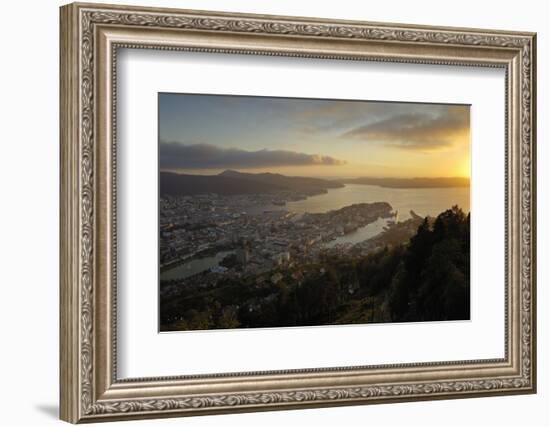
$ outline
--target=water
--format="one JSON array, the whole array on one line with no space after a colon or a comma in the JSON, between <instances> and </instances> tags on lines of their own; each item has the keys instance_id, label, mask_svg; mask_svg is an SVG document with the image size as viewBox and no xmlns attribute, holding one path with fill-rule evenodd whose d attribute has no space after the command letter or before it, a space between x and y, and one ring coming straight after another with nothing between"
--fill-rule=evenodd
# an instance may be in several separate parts
<instances>
[{"instance_id":1,"label":"water","mask_svg":"<svg viewBox=\"0 0 550 427\"><path fill-rule=\"evenodd\" d=\"M398 220L404 220L410 217L410 210L421 216L436 216L445 210L457 205L462 208L465 212L469 212L470 206L470 193L468 187L437 188L411 188L403 189L385 188L371 185L347 184L343 188L331 189L325 194L309 197L307 199L293 202L288 202L285 207L288 211L299 213L318 213L336 210L349 205L359 203L388 202L392 207L394 211L398 211Z\"/></svg>"},{"instance_id":2,"label":"water","mask_svg":"<svg viewBox=\"0 0 550 427\"><path fill-rule=\"evenodd\" d=\"M221 261L229 254L233 253L233 251L222 251L217 253L213 256L190 260L173 268L160 273L160 279L164 280L183 279L208 270L213 267L218 266Z\"/></svg>"},{"instance_id":3,"label":"water","mask_svg":"<svg viewBox=\"0 0 550 427\"><path fill-rule=\"evenodd\" d=\"M384 227L388 225L388 219L384 218L379 218L373 222L350 233L340 236L333 240L325 244L325 247L330 248L340 244L347 244L345 243L355 244L371 238L381 233Z\"/></svg>"},{"instance_id":4,"label":"water","mask_svg":"<svg viewBox=\"0 0 550 427\"><path fill-rule=\"evenodd\" d=\"M267 210L285 210L299 214L308 213L322 213L342 208L353 204L360 203L388 202L398 214L397 220L401 221L410 218L410 210L421 216L435 216L457 204L466 212L470 210L470 193L468 187L438 188L410 188L404 189L386 188L372 185L346 184L343 188L329 189L327 193L310 197L304 200L289 202L284 206L259 206L248 213L257 214ZM231 251L222 251L213 256L192 260L161 273L161 280L182 279L207 270L219 264ZM332 247L338 244L349 243L354 244L373 237L383 231L383 227L387 225L387 219L379 218L378 220L327 243L325 247Z\"/></svg>"},{"instance_id":5,"label":"water","mask_svg":"<svg viewBox=\"0 0 550 427\"><path fill-rule=\"evenodd\" d=\"M441 188L409 188L405 189L387 188L372 185L346 184L344 188L331 189L325 194L309 197L307 199L294 202L288 202L286 206L287 210L298 213L321 213L341 208L356 203L369 203L385 201L391 205L394 211L398 212L397 220L401 221L410 218L410 210L421 216L436 216L455 205L461 207L465 212L469 212L470 206L470 199L469 188L465 187ZM387 219L379 218L378 220L329 242L325 246L330 248L336 245L348 243L353 244L358 243L373 237L382 232L387 223Z\"/></svg>"}]
</instances>

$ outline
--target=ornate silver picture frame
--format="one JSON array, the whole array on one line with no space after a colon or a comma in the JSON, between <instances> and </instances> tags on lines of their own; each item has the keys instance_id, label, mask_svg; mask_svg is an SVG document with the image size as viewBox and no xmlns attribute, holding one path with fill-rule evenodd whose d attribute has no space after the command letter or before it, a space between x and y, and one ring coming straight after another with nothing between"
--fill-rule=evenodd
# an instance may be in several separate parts
<instances>
[{"instance_id":1,"label":"ornate silver picture frame","mask_svg":"<svg viewBox=\"0 0 550 427\"><path fill-rule=\"evenodd\" d=\"M61 155L60 284L60 417L72 423L269 410L531 393L536 392L536 190L535 151L536 36L532 33L344 21L75 3L61 7L60 120ZM506 73L502 96L505 100L505 175L501 177L505 185L505 265L504 352L503 358L419 363L352 366L162 377L121 379L117 374L117 265L116 200L117 52L121 49L143 49L347 60L501 68Z\"/></svg>"}]
</instances>

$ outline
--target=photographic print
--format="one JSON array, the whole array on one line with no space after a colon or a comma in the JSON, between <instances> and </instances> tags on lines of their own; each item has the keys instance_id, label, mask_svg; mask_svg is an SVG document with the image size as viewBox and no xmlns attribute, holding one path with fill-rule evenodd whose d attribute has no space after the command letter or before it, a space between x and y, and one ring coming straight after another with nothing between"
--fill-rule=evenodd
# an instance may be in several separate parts
<instances>
[{"instance_id":1,"label":"photographic print","mask_svg":"<svg viewBox=\"0 0 550 427\"><path fill-rule=\"evenodd\" d=\"M159 319L161 332L222 329L341 325L374 323L470 320L470 105L195 94L159 93Z\"/></svg>"}]
</instances>

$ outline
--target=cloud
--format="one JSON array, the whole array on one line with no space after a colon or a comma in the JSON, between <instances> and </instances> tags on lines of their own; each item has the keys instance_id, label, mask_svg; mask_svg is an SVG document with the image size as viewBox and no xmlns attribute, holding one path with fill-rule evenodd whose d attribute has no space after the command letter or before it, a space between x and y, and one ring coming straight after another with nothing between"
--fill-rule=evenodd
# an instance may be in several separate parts
<instances>
[{"instance_id":1,"label":"cloud","mask_svg":"<svg viewBox=\"0 0 550 427\"><path fill-rule=\"evenodd\" d=\"M469 109L464 106L454 106L445 108L438 113L426 112L417 112L394 115L371 123L357 127L342 134L342 136L363 140L382 142L386 145L403 149L423 151L436 151L451 147L455 142L457 136L463 136L469 134Z\"/></svg>"},{"instance_id":2,"label":"cloud","mask_svg":"<svg viewBox=\"0 0 550 427\"><path fill-rule=\"evenodd\" d=\"M366 102L344 101L317 101L308 106L300 111L293 113L293 118L296 122L297 130L304 136L314 136L326 134L340 134L343 130L347 129L363 119L372 112L378 113L380 107L375 104Z\"/></svg>"},{"instance_id":3,"label":"cloud","mask_svg":"<svg viewBox=\"0 0 550 427\"><path fill-rule=\"evenodd\" d=\"M176 142L169 142L161 141L159 156L161 169L208 169L245 168L317 165L332 166L345 164L346 162L329 156L323 156L315 154L309 154L283 150L270 150L264 149L256 151L250 151L234 148L223 148L209 144L197 144L187 145Z\"/></svg>"}]
</instances>

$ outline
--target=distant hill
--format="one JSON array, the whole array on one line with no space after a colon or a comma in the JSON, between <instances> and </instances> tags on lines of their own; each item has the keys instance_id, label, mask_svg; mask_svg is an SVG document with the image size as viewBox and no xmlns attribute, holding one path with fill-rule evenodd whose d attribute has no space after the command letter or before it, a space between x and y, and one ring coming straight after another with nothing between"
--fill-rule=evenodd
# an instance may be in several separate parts
<instances>
[{"instance_id":1,"label":"distant hill","mask_svg":"<svg viewBox=\"0 0 550 427\"><path fill-rule=\"evenodd\" d=\"M437 188L460 187L470 187L470 178L455 177L445 178L447 177L435 178L385 178L361 177L361 178L342 180L339 182L353 184L376 185L381 187L394 188Z\"/></svg>"},{"instance_id":2,"label":"distant hill","mask_svg":"<svg viewBox=\"0 0 550 427\"><path fill-rule=\"evenodd\" d=\"M169 172L160 172L160 195L193 195L211 193L223 195L274 193L284 191L292 191L309 195L322 193L330 188L338 188L343 187L342 183L315 178L291 177L278 174L267 173L255 174L228 170L216 175L200 175L180 174Z\"/></svg>"},{"instance_id":3,"label":"distant hill","mask_svg":"<svg viewBox=\"0 0 550 427\"><path fill-rule=\"evenodd\" d=\"M256 174L250 173L245 173L232 170L227 170L218 175L219 176L235 178L270 184L282 187L291 190L303 192L309 192L316 193L320 190L325 190L331 188L340 188L344 186L342 183L318 178L285 176L286 175L271 173L260 173Z\"/></svg>"},{"instance_id":4,"label":"distant hill","mask_svg":"<svg viewBox=\"0 0 550 427\"><path fill-rule=\"evenodd\" d=\"M223 195L269 193L283 190L285 188L271 184L240 179L226 176L216 175L205 176L201 175L195 175L181 174L166 172L160 172L160 191L161 195L194 195L212 193Z\"/></svg>"}]
</instances>

